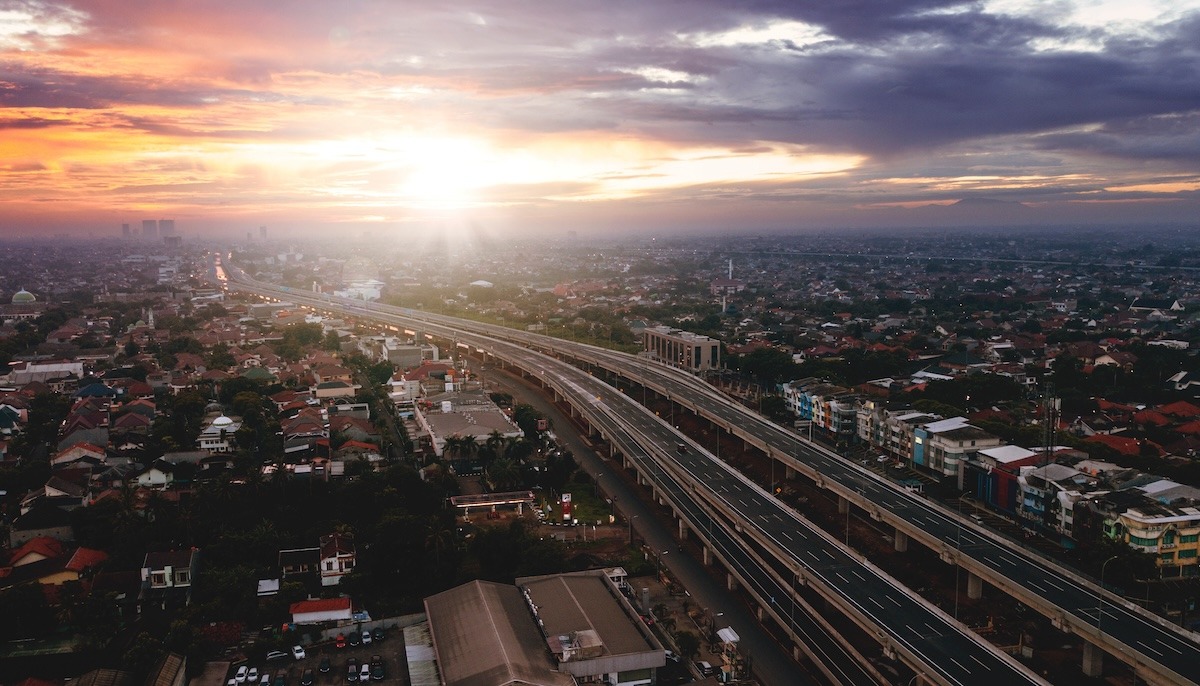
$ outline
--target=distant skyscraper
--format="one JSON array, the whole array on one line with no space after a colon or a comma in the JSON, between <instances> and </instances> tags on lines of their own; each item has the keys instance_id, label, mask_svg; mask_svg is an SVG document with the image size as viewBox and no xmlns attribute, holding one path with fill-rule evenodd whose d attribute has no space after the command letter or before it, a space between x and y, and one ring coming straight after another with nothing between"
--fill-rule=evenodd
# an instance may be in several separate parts
<instances>
[{"instance_id":1,"label":"distant skyscraper","mask_svg":"<svg viewBox=\"0 0 1200 686\"><path fill-rule=\"evenodd\" d=\"M128 239L131 235L131 229L129 223L123 223L122 226L122 237Z\"/></svg>"},{"instance_id":2,"label":"distant skyscraper","mask_svg":"<svg viewBox=\"0 0 1200 686\"><path fill-rule=\"evenodd\" d=\"M142 220L142 237L149 239L155 239L158 235L158 228L156 220Z\"/></svg>"},{"instance_id":3,"label":"distant skyscraper","mask_svg":"<svg viewBox=\"0 0 1200 686\"><path fill-rule=\"evenodd\" d=\"M171 219L160 219L158 222L158 228L160 236L164 237L173 236L175 235L175 220Z\"/></svg>"},{"instance_id":4,"label":"distant skyscraper","mask_svg":"<svg viewBox=\"0 0 1200 686\"><path fill-rule=\"evenodd\" d=\"M264 240L267 238L267 226L259 226L259 232L260 238Z\"/></svg>"}]
</instances>

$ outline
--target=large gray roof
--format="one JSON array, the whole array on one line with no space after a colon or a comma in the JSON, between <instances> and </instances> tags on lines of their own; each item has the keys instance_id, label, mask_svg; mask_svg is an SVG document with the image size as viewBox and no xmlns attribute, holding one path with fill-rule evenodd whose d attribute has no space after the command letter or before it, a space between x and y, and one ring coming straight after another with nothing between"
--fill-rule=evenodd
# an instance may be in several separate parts
<instances>
[{"instance_id":1,"label":"large gray roof","mask_svg":"<svg viewBox=\"0 0 1200 686\"><path fill-rule=\"evenodd\" d=\"M427 598L425 606L443 683L447 686L573 686L575 680L568 674L557 671L544 638L535 623L520 592L514 586L482 581L474 581Z\"/></svg>"}]
</instances>

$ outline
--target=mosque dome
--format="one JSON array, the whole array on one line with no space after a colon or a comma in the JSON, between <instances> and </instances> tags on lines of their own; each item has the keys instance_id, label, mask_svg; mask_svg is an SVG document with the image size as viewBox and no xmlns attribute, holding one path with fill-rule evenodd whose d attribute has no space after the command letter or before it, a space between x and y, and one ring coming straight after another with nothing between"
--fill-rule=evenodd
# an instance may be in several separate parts
<instances>
[{"instance_id":1,"label":"mosque dome","mask_svg":"<svg viewBox=\"0 0 1200 686\"><path fill-rule=\"evenodd\" d=\"M21 289L12 296L11 302L14 304L18 304L31 303L36 301L36 297L31 293L23 289Z\"/></svg>"},{"instance_id":2,"label":"mosque dome","mask_svg":"<svg viewBox=\"0 0 1200 686\"><path fill-rule=\"evenodd\" d=\"M234 423L232 419L226 416L222 415L217 418L213 421L213 426L217 428L221 428L230 426Z\"/></svg>"}]
</instances>

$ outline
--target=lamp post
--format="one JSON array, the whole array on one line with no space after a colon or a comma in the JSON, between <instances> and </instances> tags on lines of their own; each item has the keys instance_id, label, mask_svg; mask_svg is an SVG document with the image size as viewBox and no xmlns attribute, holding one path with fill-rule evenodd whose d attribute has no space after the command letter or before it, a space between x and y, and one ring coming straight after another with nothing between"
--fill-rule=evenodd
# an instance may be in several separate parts
<instances>
[{"instance_id":1,"label":"lamp post","mask_svg":"<svg viewBox=\"0 0 1200 686\"><path fill-rule=\"evenodd\" d=\"M1120 555L1114 555L1106 560L1101 566L1100 585L1100 590L1098 594L1098 605L1097 628L1097 632L1102 635L1102 628L1101 628L1104 605L1104 578L1107 565L1114 560L1118 559Z\"/></svg>"}]
</instances>

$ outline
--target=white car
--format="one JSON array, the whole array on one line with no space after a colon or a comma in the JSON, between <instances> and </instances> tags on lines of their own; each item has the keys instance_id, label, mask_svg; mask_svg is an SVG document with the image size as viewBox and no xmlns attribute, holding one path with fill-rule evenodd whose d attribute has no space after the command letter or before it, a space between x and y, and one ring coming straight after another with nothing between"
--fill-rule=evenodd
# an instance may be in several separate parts
<instances>
[{"instance_id":1,"label":"white car","mask_svg":"<svg viewBox=\"0 0 1200 686\"><path fill-rule=\"evenodd\" d=\"M292 656L297 661L305 659L306 655L305 649L300 645L294 645L291 649Z\"/></svg>"},{"instance_id":2,"label":"white car","mask_svg":"<svg viewBox=\"0 0 1200 686\"><path fill-rule=\"evenodd\" d=\"M372 636L370 630L365 630L361 632L361 642L364 646L372 644Z\"/></svg>"},{"instance_id":3,"label":"white car","mask_svg":"<svg viewBox=\"0 0 1200 686\"><path fill-rule=\"evenodd\" d=\"M247 674L246 680L248 684L253 684L259 680L259 671L257 667L250 667Z\"/></svg>"},{"instance_id":4,"label":"white car","mask_svg":"<svg viewBox=\"0 0 1200 686\"><path fill-rule=\"evenodd\" d=\"M243 665L236 670L234 677L235 682L240 685L246 683L248 675L248 670L247 666Z\"/></svg>"}]
</instances>

